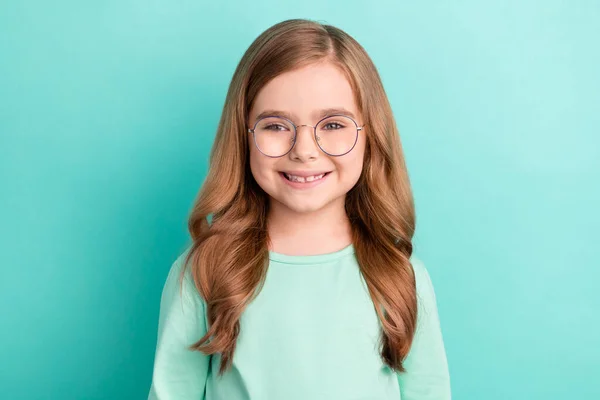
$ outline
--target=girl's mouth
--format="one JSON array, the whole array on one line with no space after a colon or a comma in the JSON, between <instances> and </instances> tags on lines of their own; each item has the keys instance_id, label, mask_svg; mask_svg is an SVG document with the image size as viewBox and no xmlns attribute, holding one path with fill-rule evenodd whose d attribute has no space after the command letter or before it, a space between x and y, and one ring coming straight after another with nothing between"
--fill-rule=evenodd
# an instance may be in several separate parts
<instances>
[{"instance_id":1,"label":"girl's mouth","mask_svg":"<svg viewBox=\"0 0 600 400\"><path fill-rule=\"evenodd\" d=\"M295 188L310 188L320 184L325 181L332 171L330 171L325 173L308 177L304 177L292 176L288 174L283 172L279 172L279 174L286 183L291 186Z\"/></svg>"}]
</instances>

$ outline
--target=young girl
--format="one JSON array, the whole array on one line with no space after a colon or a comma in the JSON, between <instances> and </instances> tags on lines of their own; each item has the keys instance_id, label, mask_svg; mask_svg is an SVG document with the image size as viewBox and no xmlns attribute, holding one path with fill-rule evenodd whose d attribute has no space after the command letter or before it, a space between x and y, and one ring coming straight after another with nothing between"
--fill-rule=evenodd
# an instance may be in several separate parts
<instances>
[{"instance_id":1,"label":"young girl","mask_svg":"<svg viewBox=\"0 0 600 400\"><path fill-rule=\"evenodd\" d=\"M244 54L233 76L210 157L210 170L189 218L189 227L193 242L172 265L162 293L155 360L149 399L264 400L450 400L449 374L432 282L422 262L411 253L415 221L413 199L397 127L378 72L364 49L343 30L308 20L296 19L278 23L261 34Z\"/></svg>"}]
</instances>

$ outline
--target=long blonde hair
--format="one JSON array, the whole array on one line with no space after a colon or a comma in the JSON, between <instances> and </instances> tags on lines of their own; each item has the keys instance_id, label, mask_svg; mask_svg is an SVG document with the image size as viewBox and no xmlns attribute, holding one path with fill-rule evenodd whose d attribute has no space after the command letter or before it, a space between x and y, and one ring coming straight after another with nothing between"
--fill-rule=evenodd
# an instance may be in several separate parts
<instances>
[{"instance_id":1,"label":"long blonde hair","mask_svg":"<svg viewBox=\"0 0 600 400\"><path fill-rule=\"evenodd\" d=\"M268 245L270 241L266 227L266 219L269 205L268 196L256 183L249 168L248 113L259 91L273 78L283 73L317 62L328 61L339 67L351 84L357 105L366 125L366 145L363 169L358 182L346 195L345 208L352 225L352 238L359 266L366 283L381 325L380 352L384 363L399 372L404 372L402 363L410 348L416 327L417 309L415 278L410 261L415 223L414 203L400 140L392 111L376 68L361 45L341 29L306 19L292 19L275 24L257 37L244 54L233 75L210 156L210 169L190 214L188 225L193 242L186 257L182 274L189 262L195 285L205 302L208 332L189 349L222 356L219 374L223 374L231 365L240 328L239 320L245 308L261 290L268 267Z\"/></svg>"}]
</instances>

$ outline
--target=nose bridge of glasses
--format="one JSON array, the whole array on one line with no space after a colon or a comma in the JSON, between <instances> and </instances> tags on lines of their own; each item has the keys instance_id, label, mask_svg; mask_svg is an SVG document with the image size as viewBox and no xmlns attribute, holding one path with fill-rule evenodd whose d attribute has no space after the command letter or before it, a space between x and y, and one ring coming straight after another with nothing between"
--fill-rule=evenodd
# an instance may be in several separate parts
<instances>
[{"instance_id":1,"label":"nose bridge of glasses","mask_svg":"<svg viewBox=\"0 0 600 400\"><path fill-rule=\"evenodd\" d=\"M309 137L312 137L313 141L315 140L314 135L316 131L316 126L314 126L307 124L300 124L295 126L296 133L295 136L296 136L295 141L297 142L298 140L299 128L303 127L307 127L311 128L309 131Z\"/></svg>"},{"instance_id":2,"label":"nose bridge of glasses","mask_svg":"<svg viewBox=\"0 0 600 400\"><path fill-rule=\"evenodd\" d=\"M305 126L313 128L314 131L315 128L316 127L308 124L299 124L301 125L296 125L296 129L300 128L301 127Z\"/></svg>"}]
</instances>

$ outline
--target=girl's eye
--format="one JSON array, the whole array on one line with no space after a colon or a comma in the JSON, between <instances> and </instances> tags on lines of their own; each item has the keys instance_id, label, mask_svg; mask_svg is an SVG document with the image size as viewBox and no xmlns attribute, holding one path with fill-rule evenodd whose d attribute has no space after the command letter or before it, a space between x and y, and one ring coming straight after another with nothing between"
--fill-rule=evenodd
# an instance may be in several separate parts
<instances>
[{"instance_id":1,"label":"girl's eye","mask_svg":"<svg viewBox=\"0 0 600 400\"><path fill-rule=\"evenodd\" d=\"M344 128L344 125L341 124L336 122L330 122L325 125L325 129L331 129L335 130ZM334 127L332 128L328 128L333 125Z\"/></svg>"},{"instance_id":2,"label":"girl's eye","mask_svg":"<svg viewBox=\"0 0 600 400\"><path fill-rule=\"evenodd\" d=\"M286 127L279 124L271 124L267 126L263 129L270 130L282 130L286 129ZM282 128L283 129L278 129L278 128Z\"/></svg>"}]
</instances>

